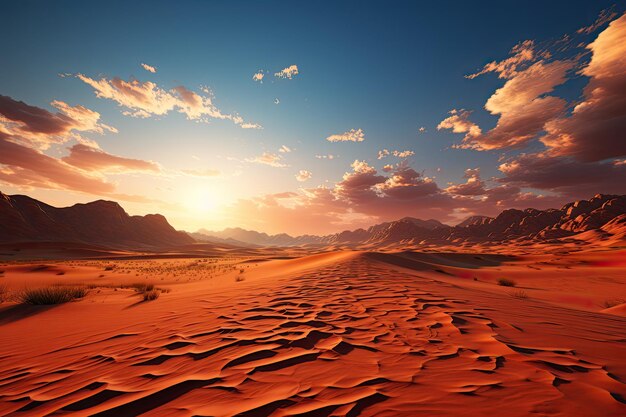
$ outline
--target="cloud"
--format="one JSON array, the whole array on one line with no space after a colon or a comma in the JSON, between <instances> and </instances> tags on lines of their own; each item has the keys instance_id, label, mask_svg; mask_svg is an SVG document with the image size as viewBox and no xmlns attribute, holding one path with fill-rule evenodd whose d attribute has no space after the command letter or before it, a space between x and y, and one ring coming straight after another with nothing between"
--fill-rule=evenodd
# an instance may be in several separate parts
<instances>
[{"instance_id":1,"label":"cloud","mask_svg":"<svg viewBox=\"0 0 626 417\"><path fill-rule=\"evenodd\" d=\"M224 114L214 104L211 92L205 87L201 88L205 95L201 95L188 89L184 86L180 86L167 90L150 81L143 82L136 80L126 81L116 77L111 79L104 78L94 79L78 73L76 77L93 88L97 97L112 100L127 109L123 114L131 116L144 118L165 115L171 111L177 111L185 115L189 120L206 121L210 119L229 120L243 128L261 128L261 125L245 122L242 117L236 114Z\"/></svg>"},{"instance_id":2,"label":"cloud","mask_svg":"<svg viewBox=\"0 0 626 417\"><path fill-rule=\"evenodd\" d=\"M280 100L277 98L274 99L274 104L276 104L276 105L280 103Z\"/></svg>"},{"instance_id":3,"label":"cloud","mask_svg":"<svg viewBox=\"0 0 626 417\"><path fill-rule=\"evenodd\" d=\"M329 159L331 160L336 158L336 156L332 154L327 154L325 155L316 155L314 156L318 159Z\"/></svg>"},{"instance_id":4,"label":"cloud","mask_svg":"<svg viewBox=\"0 0 626 417\"><path fill-rule=\"evenodd\" d=\"M523 191L516 184L502 184L489 188L484 184L482 190L476 190L470 194L466 186L464 192L471 195L455 194L439 188L433 179L422 175L405 162L385 166L385 174L379 174L374 167L362 160L355 160L351 165L351 170L345 173L340 181L330 187L303 188L297 193L278 193L238 201L227 210L237 224L274 233L283 232L296 234L307 233L324 234L359 227L366 227L378 222L394 220L407 216L422 218L436 218L442 221L458 222L460 218L474 214L495 215L507 208L517 208L558 206L568 201L561 196L545 196ZM479 169L468 169L465 178L480 178Z\"/></svg>"},{"instance_id":5,"label":"cloud","mask_svg":"<svg viewBox=\"0 0 626 417\"><path fill-rule=\"evenodd\" d=\"M363 129L352 129L348 131L341 134L334 134L326 138L327 141L332 142L361 142L365 139Z\"/></svg>"},{"instance_id":6,"label":"cloud","mask_svg":"<svg viewBox=\"0 0 626 417\"><path fill-rule=\"evenodd\" d=\"M157 163L136 159L126 158L109 154L100 149L82 144L78 144L70 147L70 155L60 159L65 163L82 169L86 171L103 171L119 173L122 172L134 172L138 171L151 172L159 172L160 169Z\"/></svg>"},{"instance_id":7,"label":"cloud","mask_svg":"<svg viewBox=\"0 0 626 417\"><path fill-rule=\"evenodd\" d=\"M485 109L493 115L499 116L496 127L483 134L478 126L468 120L469 113L455 114L440 123L438 129L448 128L458 133L466 133L462 143L455 147L482 150L488 150L520 147L538 139L545 145L553 156L571 156L582 162L600 161L626 155L626 142L622 140L620 135L626 128L626 44L622 41L626 36L626 14L610 23L587 48L591 53L591 59L579 73L590 78L584 90L582 101L575 103L570 114L566 113L571 106L562 98L550 95L556 87L566 82L575 68L580 67L585 53L570 58L550 61L551 55L547 49L539 54L534 48L534 43L527 41L516 46L507 60L490 63L480 72L469 78L492 71L508 81L486 101ZM616 16L612 11L604 11L591 27L583 28L577 32L589 34Z\"/></svg>"},{"instance_id":8,"label":"cloud","mask_svg":"<svg viewBox=\"0 0 626 417\"><path fill-rule=\"evenodd\" d=\"M458 110L454 109L449 112L450 116L440 122L437 127L437 130L450 129L455 133L466 133L464 140L470 141L472 138L480 136L482 132L479 126L469 120L471 112L463 109Z\"/></svg>"},{"instance_id":9,"label":"cloud","mask_svg":"<svg viewBox=\"0 0 626 417\"><path fill-rule=\"evenodd\" d=\"M581 72L590 79L583 91L583 100L575 106L570 116L557 118L546 123L547 134L541 140L550 150L553 155L562 156L571 156L583 162L599 161L609 158L620 157L626 155L626 142L623 138L626 131L626 41L626 14L613 21L587 48L593 53L590 62Z\"/></svg>"},{"instance_id":10,"label":"cloud","mask_svg":"<svg viewBox=\"0 0 626 417\"><path fill-rule=\"evenodd\" d=\"M282 157L281 155L269 152L263 152L263 154L255 157L245 159L246 162L250 162L254 163L263 164L278 168L284 168L289 166L282 162Z\"/></svg>"},{"instance_id":11,"label":"cloud","mask_svg":"<svg viewBox=\"0 0 626 417\"><path fill-rule=\"evenodd\" d=\"M393 171L395 165L387 164L383 166L382 170L385 172L389 172Z\"/></svg>"},{"instance_id":12,"label":"cloud","mask_svg":"<svg viewBox=\"0 0 626 417\"><path fill-rule=\"evenodd\" d=\"M508 58L501 61L493 61L485 65L479 72L465 76L469 79L473 79L481 75L491 72L497 73L499 78L511 78L517 74L520 67L524 64L535 59L536 55L534 41L530 40L526 40L517 44L510 52L511 56Z\"/></svg>"},{"instance_id":13,"label":"cloud","mask_svg":"<svg viewBox=\"0 0 626 417\"><path fill-rule=\"evenodd\" d=\"M265 76L266 75L262 72L264 71L259 71L253 75L252 77L253 81L262 83Z\"/></svg>"},{"instance_id":14,"label":"cloud","mask_svg":"<svg viewBox=\"0 0 626 417\"><path fill-rule=\"evenodd\" d=\"M545 95L553 91L555 87L565 82L567 72L574 67L574 61L555 61L547 63L542 60L533 64L524 70L516 72L487 101L484 108L492 114L500 116L495 127L489 131L483 134L480 128L469 120L469 112L464 111L452 112L450 116L439 124L438 129L451 129L456 133L467 133L459 147L480 150L500 149L510 147L518 147L537 137L544 129L544 125L549 121L563 114L567 105L566 101L561 98Z\"/></svg>"},{"instance_id":15,"label":"cloud","mask_svg":"<svg viewBox=\"0 0 626 417\"><path fill-rule=\"evenodd\" d=\"M467 179L466 183L453 185L450 186L445 189L448 193L457 195L470 196L475 196L484 195L486 192L485 186L485 182L481 179L480 175L480 171L479 167L474 169L466 169L463 177Z\"/></svg>"},{"instance_id":16,"label":"cloud","mask_svg":"<svg viewBox=\"0 0 626 417\"><path fill-rule=\"evenodd\" d=\"M100 114L83 106L71 106L64 102L56 100L50 104L60 111L55 114L47 110L18 101L6 96L0 95L0 128L7 133L15 136L16 140L26 141L30 144L45 149L54 143L62 143L70 139L72 135L77 136L72 132L93 132L102 134L106 131L116 133L117 129L100 122Z\"/></svg>"},{"instance_id":17,"label":"cloud","mask_svg":"<svg viewBox=\"0 0 626 417\"><path fill-rule=\"evenodd\" d=\"M601 11L600 14L594 23L588 26L578 29L577 32L579 34L590 34L594 32L605 24L613 20L617 15L613 10L613 6L612 8L606 9Z\"/></svg>"},{"instance_id":18,"label":"cloud","mask_svg":"<svg viewBox=\"0 0 626 417\"><path fill-rule=\"evenodd\" d=\"M380 160L388 156L389 156L390 153L389 150L385 149L381 149L383 150L378 151L377 159Z\"/></svg>"},{"instance_id":19,"label":"cloud","mask_svg":"<svg viewBox=\"0 0 626 417\"><path fill-rule=\"evenodd\" d=\"M312 174L310 171L304 170L300 170L296 176L295 176L298 182L304 182L312 178Z\"/></svg>"},{"instance_id":20,"label":"cloud","mask_svg":"<svg viewBox=\"0 0 626 417\"><path fill-rule=\"evenodd\" d=\"M285 145L283 145L279 148L279 152L282 153L289 153L293 150Z\"/></svg>"},{"instance_id":21,"label":"cloud","mask_svg":"<svg viewBox=\"0 0 626 417\"><path fill-rule=\"evenodd\" d=\"M626 165L620 163L620 161L599 163L593 162L581 162L569 157L554 156L547 152L523 154L501 164L498 169L506 175L497 181L503 183L515 185L520 187L547 190L569 198L577 198L599 193L611 193L622 194L626 193L626 182L622 179L626 178Z\"/></svg>"},{"instance_id":22,"label":"cloud","mask_svg":"<svg viewBox=\"0 0 626 417\"><path fill-rule=\"evenodd\" d=\"M426 128L422 126L422 128L421 126L418 130L419 133L424 133L426 132Z\"/></svg>"},{"instance_id":23,"label":"cloud","mask_svg":"<svg viewBox=\"0 0 626 417\"><path fill-rule=\"evenodd\" d=\"M144 63L141 63L141 67L145 70L151 73L156 73L157 71L155 67Z\"/></svg>"},{"instance_id":24,"label":"cloud","mask_svg":"<svg viewBox=\"0 0 626 417\"><path fill-rule=\"evenodd\" d=\"M298 65L289 65L291 66L285 68L278 72L273 75L278 78L287 79L291 79L294 77L299 74L299 70L297 66Z\"/></svg>"},{"instance_id":25,"label":"cloud","mask_svg":"<svg viewBox=\"0 0 626 417\"><path fill-rule=\"evenodd\" d=\"M393 153L393 155L399 158L406 158L415 154L414 151L408 150L402 151L394 150Z\"/></svg>"},{"instance_id":26,"label":"cloud","mask_svg":"<svg viewBox=\"0 0 626 417\"><path fill-rule=\"evenodd\" d=\"M93 194L105 194L112 193L115 188L113 184L107 182L99 175L92 175L71 165L29 147L13 142L10 136L0 132L0 181L20 186L54 189L63 189L83 192Z\"/></svg>"},{"instance_id":27,"label":"cloud","mask_svg":"<svg viewBox=\"0 0 626 417\"><path fill-rule=\"evenodd\" d=\"M409 150L401 151L395 150L390 152L388 149L383 149L379 151L378 152L377 159L382 159L390 155L392 155L399 158L406 158L414 155L414 151Z\"/></svg>"}]
</instances>

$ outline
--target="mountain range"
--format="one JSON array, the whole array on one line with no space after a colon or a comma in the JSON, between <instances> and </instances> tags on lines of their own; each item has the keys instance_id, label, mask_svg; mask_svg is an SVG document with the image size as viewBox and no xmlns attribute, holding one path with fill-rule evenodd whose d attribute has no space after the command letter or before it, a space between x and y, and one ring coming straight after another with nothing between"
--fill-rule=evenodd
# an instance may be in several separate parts
<instances>
[{"instance_id":1,"label":"mountain range","mask_svg":"<svg viewBox=\"0 0 626 417\"><path fill-rule=\"evenodd\" d=\"M176 246L193 243L196 241L185 233L177 231L169 224L165 217L159 214L150 214L143 216L129 216L117 202L100 200L84 204L78 204L64 208L57 208L23 195L6 195L0 192L0 243L33 242L78 242L101 245L113 248L156 248Z\"/></svg>"},{"instance_id":2,"label":"mountain range","mask_svg":"<svg viewBox=\"0 0 626 417\"><path fill-rule=\"evenodd\" d=\"M495 217L479 216L471 216L455 226L450 226L435 220L424 220L408 217L395 221L378 224L365 229L359 229L322 236L305 235L293 237L286 234L269 235L264 233L236 228L230 228L217 232L202 229L192 235L198 240L209 241L213 239L263 246L336 245L368 245L373 247L400 244L418 245L423 244L459 245L468 244L491 244L514 243L518 244L539 243L555 243L569 240L613 242L626 239L626 196L598 194L590 199L569 203L558 209L539 210L530 208L525 210L511 209L505 210Z\"/></svg>"},{"instance_id":3,"label":"mountain range","mask_svg":"<svg viewBox=\"0 0 626 417\"><path fill-rule=\"evenodd\" d=\"M455 226L446 225L434 219L426 220L408 217L395 221L381 223L365 229L350 230L323 236L310 235L292 236L283 233L274 235L238 228L230 228L217 232L202 229L192 234L175 230L162 215L129 216L117 202L100 200L64 208L57 208L23 195L8 196L0 192L0 243L31 242L79 242L117 248L168 248L200 242L243 247L339 246L376 248L380 247L434 245L508 244L559 243L575 241L593 243L603 242L608 244L626 241L626 196L598 194L590 199L569 203L558 209L539 210L530 208L523 210L511 209L505 210L495 217L471 216Z\"/></svg>"}]
</instances>

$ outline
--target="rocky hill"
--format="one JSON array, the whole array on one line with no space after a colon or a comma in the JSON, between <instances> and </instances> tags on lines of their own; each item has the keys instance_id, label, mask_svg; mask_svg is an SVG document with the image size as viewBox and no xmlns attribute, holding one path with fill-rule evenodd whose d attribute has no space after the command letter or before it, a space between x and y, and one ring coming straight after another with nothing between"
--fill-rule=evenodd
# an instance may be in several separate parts
<instances>
[{"instance_id":1,"label":"rocky hill","mask_svg":"<svg viewBox=\"0 0 626 417\"><path fill-rule=\"evenodd\" d=\"M183 232L176 231L168 222L164 216L157 214L151 214L144 216L129 216L117 202L100 200L84 204L78 204L64 208L57 208L23 195L8 196L0 192L0 243L29 242L79 242L123 248L133 248L168 247L193 243L195 240Z\"/></svg>"}]
</instances>

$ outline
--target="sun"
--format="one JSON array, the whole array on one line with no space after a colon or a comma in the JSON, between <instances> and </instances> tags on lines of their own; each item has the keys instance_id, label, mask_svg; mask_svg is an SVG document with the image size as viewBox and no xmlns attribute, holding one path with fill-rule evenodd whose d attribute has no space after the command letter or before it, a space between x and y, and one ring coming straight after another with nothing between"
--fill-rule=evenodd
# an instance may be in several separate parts
<instances>
[{"instance_id":1,"label":"sun","mask_svg":"<svg viewBox=\"0 0 626 417\"><path fill-rule=\"evenodd\" d=\"M212 193L210 189L198 189L193 191L186 193L185 204L188 210L194 213L199 214L204 214L214 212L218 206L218 201L214 194Z\"/></svg>"}]
</instances>

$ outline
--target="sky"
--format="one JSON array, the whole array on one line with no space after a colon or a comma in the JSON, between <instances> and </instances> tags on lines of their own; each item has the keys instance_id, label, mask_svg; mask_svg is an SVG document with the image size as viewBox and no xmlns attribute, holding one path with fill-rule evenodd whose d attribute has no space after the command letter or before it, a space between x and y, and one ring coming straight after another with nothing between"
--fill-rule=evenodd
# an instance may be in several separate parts
<instances>
[{"instance_id":1,"label":"sky","mask_svg":"<svg viewBox=\"0 0 626 417\"><path fill-rule=\"evenodd\" d=\"M191 231L240 227L272 233L326 234L411 216L454 224L471 215L495 215L507 208L548 208L601 193L626 194L626 3L598 1L459 2L349 1L305 2L251 1L148 1L95 3L74 1L24 2L1 1L4 18L0 36L5 39L0 68L0 191L6 194L25 194L59 207L101 199L118 201L130 214L162 213L175 228Z\"/></svg>"}]
</instances>

